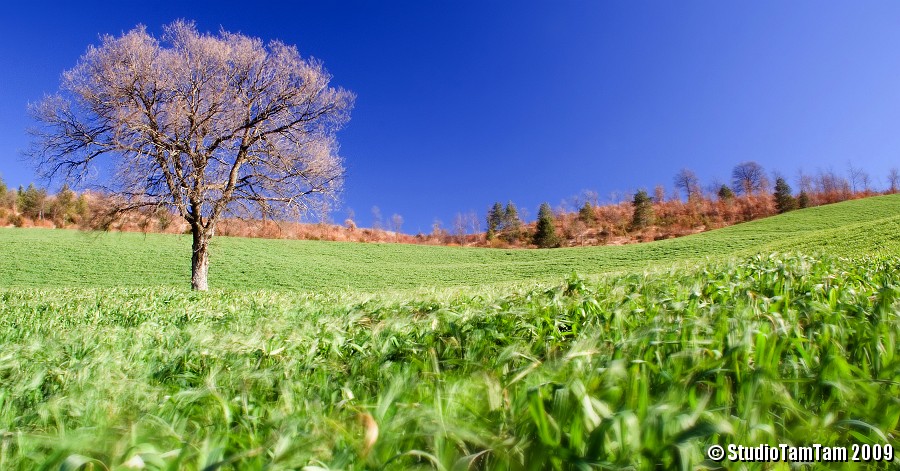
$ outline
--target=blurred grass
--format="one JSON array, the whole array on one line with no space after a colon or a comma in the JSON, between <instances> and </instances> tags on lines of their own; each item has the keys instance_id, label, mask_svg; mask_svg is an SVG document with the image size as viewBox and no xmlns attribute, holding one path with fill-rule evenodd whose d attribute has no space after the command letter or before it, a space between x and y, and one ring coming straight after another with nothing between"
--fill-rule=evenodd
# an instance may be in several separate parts
<instances>
[{"instance_id":1,"label":"blurred grass","mask_svg":"<svg viewBox=\"0 0 900 471\"><path fill-rule=\"evenodd\" d=\"M0 469L268 469L717 469L703 454L708 445L889 443L898 448L900 416L900 195L814 208L680 239L629 246L527 251L221 238L214 240L211 293L187 291L189 242L185 237L146 234L90 234L73 231L0 229ZM747 469L790 469L785 463L759 463ZM898 459L867 467L897 470ZM855 470L859 462L834 465Z\"/></svg>"},{"instance_id":2,"label":"blurred grass","mask_svg":"<svg viewBox=\"0 0 900 471\"><path fill-rule=\"evenodd\" d=\"M558 280L574 271L584 275L640 270L654 266L667 268L762 253L781 252L823 253L854 257L870 254L900 254L900 195L889 195L807 209L692 236L646 244L543 250L510 250L402 245L252 239L217 237L212 241L210 287L240 289L291 289L314 290L342 288L372 292L395 289L471 286L507 282ZM84 233L79 231L0 228L0 287L93 287L188 286L190 269L190 240L188 236L124 233Z\"/></svg>"},{"instance_id":3,"label":"blurred grass","mask_svg":"<svg viewBox=\"0 0 900 471\"><path fill-rule=\"evenodd\" d=\"M851 443L897 444L900 431L900 257L864 257L857 260L774 255L653 273L613 275L592 281L574 277L546 288L506 287L423 295L370 295L337 289L300 293L277 290L219 290L202 295L178 288L17 288L0 292L0 469L132 469L139 464L145 469L701 469L719 466L704 459L708 444L779 444L845 446ZM757 463L747 469L789 469L784 464ZM900 459L870 466L896 470ZM837 464L838 469L856 469L860 463Z\"/></svg>"}]
</instances>

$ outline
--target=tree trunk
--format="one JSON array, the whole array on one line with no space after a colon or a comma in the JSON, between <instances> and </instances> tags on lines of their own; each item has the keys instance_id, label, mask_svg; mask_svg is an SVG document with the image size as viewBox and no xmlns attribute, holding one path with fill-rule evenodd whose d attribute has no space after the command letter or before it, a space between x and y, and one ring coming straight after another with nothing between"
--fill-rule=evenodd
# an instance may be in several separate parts
<instances>
[{"instance_id":1,"label":"tree trunk","mask_svg":"<svg viewBox=\"0 0 900 471\"><path fill-rule=\"evenodd\" d=\"M210 237L201 227L193 226L192 229L193 240L192 249L192 274L191 281L192 289L196 291L208 291L208 269L209 265L208 248Z\"/></svg>"}]
</instances>

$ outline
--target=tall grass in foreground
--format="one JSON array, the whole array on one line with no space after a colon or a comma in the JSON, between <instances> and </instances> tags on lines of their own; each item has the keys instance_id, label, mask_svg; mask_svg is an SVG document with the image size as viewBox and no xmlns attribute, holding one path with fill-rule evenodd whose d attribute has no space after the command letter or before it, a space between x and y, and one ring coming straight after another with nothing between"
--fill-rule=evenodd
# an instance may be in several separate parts
<instances>
[{"instance_id":1,"label":"tall grass in foreground","mask_svg":"<svg viewBox=\"0 0 900 471\"><path fill-rule=\"evenodd\" d=\"M204 296L171 289L7 290L0 295L0 469L373 469L556 469L717 467L703 456L708 444L812 444L891 443L897 449L900 430L900 303L900 259L839 260L777 255L665 274L616 276L593 283L574 277L555 288L413 299L274 292L214 292ZM879 465L895 469L900 460Z\"/></svg>"}]
</instances>

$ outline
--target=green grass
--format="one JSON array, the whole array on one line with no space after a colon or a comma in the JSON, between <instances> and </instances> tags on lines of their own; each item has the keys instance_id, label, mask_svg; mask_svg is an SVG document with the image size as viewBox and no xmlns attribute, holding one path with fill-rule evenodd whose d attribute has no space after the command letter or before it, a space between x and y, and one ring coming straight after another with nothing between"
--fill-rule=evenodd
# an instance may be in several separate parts
<instances>
[{"instance_id":1,"label":"green grass","mask_svg":"<svg viewBox=\"0 0 900 471\"><path fill-rule=\"evenodd\" d=\"M852 201L804 210L683 238L638 245L542 250L502 250L402 245L270 240L218 237L213 240L209 281L212 288L316 290L342 288L372 292L423 287L477 286L491 283L558 280L574 271L584 275L641 270L651 267L688 266L707 259L718 260L761 253L782 252L826 253L844 256L900 253L900 194ZM188 236L123 233L85 233L73 231L0 228L0 287L94 287L189 286L190 241Z\"/></svg>"},{"instance_id":2,"label":"green grass","mask_svg":"<svg viewBox=\"0 0 900 471\"><path fill-rule=\"evenodd\" d=\"M620 247L519 251L218 238L215 242L211 293L192 293L187 288L188 239L174 236L0 229L0 469L306 470L331 469L716 469L703 455L709 445L803 445L900 444L900 198L893 195L816 208L676 240ZM757 463L747 469L790 469L786 464ZM869 467L900 468L896 458ZM835 468L858 469L861 463L844 463Z\"/></svg>"},{"instance_id":3,"label":"green grass","mask_svg":"<svg viewBox=\"0 0 900 471\"><path fill-rule=\"evenodd\" d=\"M617 275L594 281L572 278L552 288L439 297L371 296L334 291L301 294L282 291L217 291L204 295L173 288L61 289L15 289L0 295L0 469L72 469L84 463L98 469L124 469L139 458L148 469L504 469L697 468L717 465L703 458L709 444L779 444L845 446L855 443L900 445L900 258L871 258L854 261L793 256L758 257L651 275Z\"/></svg>"}]
</instances>

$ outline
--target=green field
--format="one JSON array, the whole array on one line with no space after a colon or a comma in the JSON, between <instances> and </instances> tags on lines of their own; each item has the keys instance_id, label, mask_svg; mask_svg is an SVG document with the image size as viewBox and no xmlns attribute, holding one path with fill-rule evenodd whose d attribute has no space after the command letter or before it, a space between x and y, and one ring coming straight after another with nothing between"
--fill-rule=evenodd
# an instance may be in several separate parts
<instances>
[{"instance_id":1,"label":"green field","mask_svg":"<svg viewBox=\"0 0 900 471\"><path fill-rule=\"evenodd\" d=\"M709 445L803 445L893 447L890 460L814 465L828 469L898 468L900 418L900 198L892 195L815 208L681 239L632 246L538 251L517 251L219 238L214 248L209 294L188 291L188 240L173 236L6 229L0 231L0 313L0 469L439 469L717 469L704 455ZM748 469L793 469L786 463L754 463Z\"/></svg>"},{"instance_id":2,"label":"green field","mask_svg":"<svg viewBox=\"0 0 900 471\"><path fill-rule=\"evenodd\" d=\"M369 291L423 287L475 286L500 282L555 281L574 272L587 275L694 264L705 260L774 252L826 253L844 256L900 252L900 194L818 207L682 238L637 245L546 250L505 250L384 244L369 244L214 237L211 250L210 284L211 288L317 290L335 288ZM60 287L189 286L190 268L190 236L118 233L102 234L73 231L0 228L0 286Z\"/></svg>"}]
</instances>

